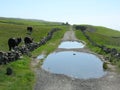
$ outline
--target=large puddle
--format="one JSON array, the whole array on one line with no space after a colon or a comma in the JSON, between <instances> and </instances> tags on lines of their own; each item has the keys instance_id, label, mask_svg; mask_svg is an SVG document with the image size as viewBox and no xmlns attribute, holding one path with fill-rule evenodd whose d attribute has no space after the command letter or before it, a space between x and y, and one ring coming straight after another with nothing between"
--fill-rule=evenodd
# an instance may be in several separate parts
<instances>
[{"instance_id":1,"label":"large puddle","mask_svg":"<svg viewBox=\"0 0 120 90\"><path fill-rule=\"evenodd\" d=\"M74 48L83 48L85 45L83 43L74 41L64 41L66 42L62 42L59 46L58 48L73 49Z\"/></svg>"},{"instance_id":2,"label":"large puddle","mask_svg":"<svg viewBox=\"0 0 120 90\"><path fill-rule=\"evenodd\" d=\"M83 79L95 78L99 78L105 75L106 73L105 71L104 73L103 66L103 62L96 56L92 54L80 52L69 51L66 51L62 52L57 52L57 53L55 52L47 56L47 57L44 62L42 66L42 68L53 73L59 74L63 74L71 77Z\"/></svg>"}]
</instances>

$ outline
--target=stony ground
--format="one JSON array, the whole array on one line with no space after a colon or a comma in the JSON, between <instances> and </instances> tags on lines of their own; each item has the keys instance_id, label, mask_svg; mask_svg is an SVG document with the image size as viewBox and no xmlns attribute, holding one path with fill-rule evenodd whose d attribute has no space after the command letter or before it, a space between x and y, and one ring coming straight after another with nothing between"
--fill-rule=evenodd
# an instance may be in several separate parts
<instances>
[{"instance_id":1,"label":"stony ground","mask_svg":"<svg viewBox=\"0 0 120 90\"><path fill-rule=\"evenodd\" d=\"M34 90L120 90L120 75L115 72L111 71L109 71L108 70L107 75L106 75L101 78L95 79L77 79L69 77L64 75L54 74L46 71L39 67L35 69L36 75L36 81L35 85ZM70 28L70 30L66 32L62 40L63 41L71 40L72 41L78 41L75 36L74 31L73 33L72 28ZM90 51L84 48L82 49L74 49L74 51L90 52ZM62 51L65 49L58 49L55 51Z\"/></svg>"}]
</instances>

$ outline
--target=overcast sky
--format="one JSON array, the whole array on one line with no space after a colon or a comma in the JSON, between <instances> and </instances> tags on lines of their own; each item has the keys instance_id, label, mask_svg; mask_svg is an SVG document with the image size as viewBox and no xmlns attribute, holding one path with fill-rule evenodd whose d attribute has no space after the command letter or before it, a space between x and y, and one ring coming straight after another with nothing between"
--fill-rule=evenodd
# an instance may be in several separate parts
<instances>
[{"instance_id":1,"label":"overcast sky","mask_svg":"<svg viewBox=\"0 0 120 90\"><path fill-rule=\"evenodd\" d=\"M0 17L9 17L20 18L37 19L45 20L50 21L67 22L68 22L71 24L87 24L94 25L103 26L115 29L120 30L120 0L0 0Z\"/></svg>"}]
</instances>

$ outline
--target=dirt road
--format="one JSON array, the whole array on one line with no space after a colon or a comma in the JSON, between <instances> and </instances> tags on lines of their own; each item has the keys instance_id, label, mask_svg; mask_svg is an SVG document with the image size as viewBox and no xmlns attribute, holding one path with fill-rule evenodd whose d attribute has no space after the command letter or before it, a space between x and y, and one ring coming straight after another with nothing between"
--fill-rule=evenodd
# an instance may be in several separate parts
<instances>
[{"instance_id":1,"label":"dirt road","mask_svg":"<svg viewBox=\"0 0 120 90\"><path fill-rule=\"evenodd\" d=\"M78 41L78 40L75 35L74 30L73 32L72 27L68 28L71 29L65 33L63 38L62 41Z\"/></svg>"},{"instance_id":2,"label":"dirt road","mask_svg":"<svg viewBox=\"0 0 120 90\"><path fill-rule=\"evenodd\" d=\"M35 85L34 90L120 90L120 75L115 72L111 72L109 71L106 76L102 77L103 78L93 79L85 79L87 80L81 79L77 79L66 76L65 75L53 74L44 70L40 68L38 68L35 70L36 74L36 81L37 81ZM70 27L70 31L67 31L64 36L62 40L63 41L69 40L74 41L79 40L77 39L76 39L75 35L71 28ZM87 51L83 49L82 49L79 51ZM59 51L58 49L57 51Z\"/></svg>"}]
</instances>

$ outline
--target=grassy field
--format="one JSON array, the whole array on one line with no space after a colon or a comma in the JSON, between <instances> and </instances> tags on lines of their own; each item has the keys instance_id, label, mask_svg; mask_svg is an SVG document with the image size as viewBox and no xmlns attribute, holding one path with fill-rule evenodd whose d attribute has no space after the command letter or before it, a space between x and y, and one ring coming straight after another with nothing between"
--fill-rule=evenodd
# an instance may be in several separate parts
<instances>
[{"instance_id":1,"label":"grassy field","mask_svg":"<svg viewBox=\"0 0 120 90\"><path fill-rule=\"evenodd\" d=\"M87 35L89 35L90 36L92 40L101 45L105 45L105 46L113 48L117 48L119 51L120 49L119 45L120 47L120 31L113 30L105 27L98 26L94 26L86 25L88 27L86 31ZM78 31L76 31L77 33L76 34L78 38L83 38L85 41L85 36L84 38L82 34L81 36L82 33Z\"/></svg>"},{"instance_id":2,"label":"grassy field","mask_svg":"<svg viewBox=\"0 0 120 90\"><path fill-rule=\"evenodd\" d=\"M103 27L98 26L94 26L95 30L94 32L90 32L89 29L87 33L91 38L91 39L99 44L102 44L108 47L113 48L117 48L119 51L120 49L119 45L120 47L120 32L118 31Z\"/></svg>"},{"instance_id":3,"label":"grassy field","mask_svg":"<svg viewBox=\"0 0 120 90\"><path fill-rule=\"evenodd\" d=\"M88 27L86 31L86 33L89 37L90 36L91 39L95 42L100 45L104 45L110 48L116 48L120 53L120 32L118 31L103 27L98 26L94 26L86 25ZM91 44L86 38L80 30L75 32L77 33L76 34L77 38L78 38L85 41L87 43L87 47L94 52L101 54L106 57L110 55L108 54L106 54L102 52L101 53L101 49L97 47L95 47L92 45ZM112 64L114 64L118 66L120 69L120 60L118 61L114 60L114 57L113 60Z\"/></svg>"},{"instance_id":4,"label":"grassy field","mask_svg":"<svg viewBox=\"0 0 120 90\"><path fill-rule=\"evenodd\" d=\"M6 23L11 24L24 25L60 25L62 23L58 22L51 22L42 20L30 19L26 19L12 18L8 18L0 17L0 23L4 23L8 24Z\"/></svg>"},{"instance_id":5,"label":"grassy field","mask_svg":"<svg viewBox=\"0 0 120 90\"><path fill-rule=\"evenodd\" d=\"M63 25L65 26L60 25L60 23L55 23L40 21L31 20L17 19L0 18L0 51L8 51L8 46L7 44L8 38L13 37L21 37L23 38L28 35L27 34L26 27L29 26L33 26L33 32L31 36L34 40L35 42L39 42L41 38L42 38L47 35L48 32L53 28L59 28L63 29L59 31L54 33L53 38L49 41L48 41L46 45L42 46L31 53L33 57L38 55L43 52L45 52L47 54L51 52L55 49L56 49L60 41L63 36L65 31L68 30L68 26ZM31 60L31 58L27 56L24 55L21 59L14 62L12 62L6 65L0 65L0 90L32 90L35 81L35 77L34 73L31 69L31 64L30 66ZM5 75L7 66L8 67L12 68L13 72L14 73L10 76ZM22 41L22 43L21 46L23 43Z\"/></svg>"},{"instance_id":6,"label":"grassy field","mask_svg":"<svg viewBox=\"0 0 120 90\"><path fill-rule=\"evenodd\" d=\"M98 33L106 36L110 36L113 37L111 36L116 37L120 37L120 32L119 31L108 28L99 26L94 26L96 33Z\"/></svg>"},{"instance_id":7,"label":"grassy field","mask_svg":"<svg viewBox=\"0 0 120 90\"><path fill-rule=\"evenodd\" d=\"M27 33L27 29L26 31L27 26L33 26L33 34L31 36L34 40L36 42L40 41L41 37L42 39L44 35L45 37L47 33L45 32L49 32L52 28L58 27L62 28L61 27L60 23L53 23L41 21L37 21L33 20L34 21L30 20L18 19L11 19L7 18L9 19L4 18L6 19L2 18L2 20L0 17L0 45L0 50L5 51L9 50L8 49L8 45L7 43L9 38L14 37L21 37L22 39L26 36L29 36L25 33ZM3 22L1 22L1 21L5 21Z\"/></svg>"}]
</instances>

